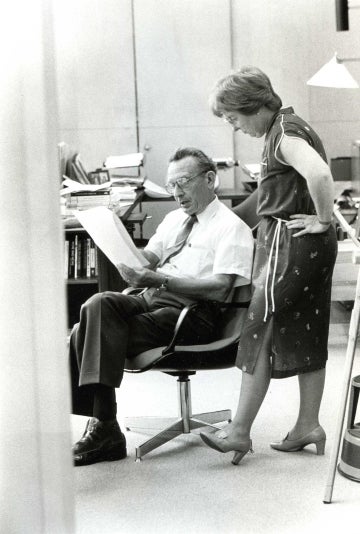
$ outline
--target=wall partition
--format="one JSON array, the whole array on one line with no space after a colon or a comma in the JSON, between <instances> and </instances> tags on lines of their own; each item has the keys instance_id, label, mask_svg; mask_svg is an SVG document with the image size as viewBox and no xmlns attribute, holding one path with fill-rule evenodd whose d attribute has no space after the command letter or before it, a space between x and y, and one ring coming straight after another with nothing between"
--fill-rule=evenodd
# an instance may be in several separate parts
<instances>
[{"instance_id":1,"label":"wall partition","mask_svg":"<svg viewBox=\"0 0 360 534\"><path fill-rule=\"evenodd\" d=\"M3 80L0 86L0 156L1 164L0 197L0 296L1 371L0 384L0 531L8 534L29 533L74 533L74 508L70 424L70 397L66 349L65 298L62 263L62 237L59 208L58 169L56 157L57 119L54 67L54 51L51 6L47 0L13 0L1 17L0 45L1 49L0 64Z\"/></svg>"},{"instance_id":2,"label":"wall partition","mask_svg":"<svg viewBox=\"0 0 360 534\"><path fill-rule=\"evenodd\" d=\"M146 172L150 179L159 184L164 184L168 160L178 147L193 146L203 150L212 157L233 157L233 135L231 130L222 122L211 114L208 104L209 93L217 79L231 69L231 0L170 0L134 0L134 28L135 36L140 148L146 148ZM152 220L146 224L150 235L170 207L151 209ZM234 183L234 172L230 170L220 174L221 186L232 187Z\"/></svg>"}]
</instances>

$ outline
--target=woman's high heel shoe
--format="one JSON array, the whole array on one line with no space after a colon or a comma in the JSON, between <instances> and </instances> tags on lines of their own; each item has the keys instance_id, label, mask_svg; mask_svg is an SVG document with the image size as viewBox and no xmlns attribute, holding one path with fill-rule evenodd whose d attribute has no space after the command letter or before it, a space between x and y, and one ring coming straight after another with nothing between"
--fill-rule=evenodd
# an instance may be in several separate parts
<instances>
[{"instance_id":1,"label":"woman's high heel shoe","mask_svg":"<svg viewBox=\"0 0 360 534\"><path fill-rule=\"evenodd\" d=\"M310 444L316 444L317 455L323 455L325 450L326 436L325 432L321 426L318 426L308 434L296 440L288 440L289 433L281 442L274 442L269 445L273 448L280 451L289 452L293 452L302 450L306 446Z\"/></svg>"},{"instance_id":2,"label":"woman's high heel shoe","mask_svg":"<svg viewBox=\"0 0 360 534\"><path fill-rule=\"evenodd\" d=\"M224 453L234 451L234 456L232 462L233 465L237 465L240 461L249 451L252 453L254 452L252 448L252 442L250 439L246 441L240 443L236 443L229 441L225 434L224 437L219 437L205 433L200 432L200 436L204 443L215 450Z\"/></svg>"}]
</instances>

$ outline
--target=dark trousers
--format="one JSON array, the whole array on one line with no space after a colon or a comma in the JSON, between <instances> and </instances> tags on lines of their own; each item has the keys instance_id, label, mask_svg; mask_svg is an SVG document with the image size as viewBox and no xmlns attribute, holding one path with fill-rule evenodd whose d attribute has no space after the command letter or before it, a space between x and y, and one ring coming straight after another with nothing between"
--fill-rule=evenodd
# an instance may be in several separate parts
<instances>
[{"instance_id":1,"label":"dark trousers","mask_svg":"<svg viewBox=\"0 0 360 534\"><path fill-rule=\"evenodd\" d=\"M166 306L166 301L152 297L134 296L113 292L106 292L93 295L82 307L80 313L80 322L74 326L70 338L70 362L73 414L92 416L94 396L97 383L114 389L120 386L124 370L125 359L152 348L168 344L172 337L175 326L183 304L174 302ZM214 324L216 320L213 309L209 308L196 315L191 315L184 326L182 337L184 343L205 343L211 340L214 334Z\"/></svg>"}]
</instances>

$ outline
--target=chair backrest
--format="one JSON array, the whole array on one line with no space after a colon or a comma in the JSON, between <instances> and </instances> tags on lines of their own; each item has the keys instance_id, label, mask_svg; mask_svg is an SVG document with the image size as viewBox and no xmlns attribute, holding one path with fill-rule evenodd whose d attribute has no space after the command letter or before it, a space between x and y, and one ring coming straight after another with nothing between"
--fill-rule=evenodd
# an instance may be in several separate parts
<instances>
[{"instance_id":1,"label":"chair backrest","mask_svg":"<svg viewBox=\"0 0 360 534\"><path fill-rule=\"evenodd\" d=\"M163 358L159 358L154 367L168 372L175 369L179 371L194 371L199 370L228 368L233 366L235 362L238 342L247 316L247 309L246 304L250 299L251 285L236 288L233 294L232 303L244 303L246 307L227 307L223 313L217 339L207 344L195 345L175 345L173 350L168 354L163 353Z\"/></svg>"},{"instance_id":2,"label":"chair backrest","mask_svg":"<svg viewBox=\"0 0 360 534\"><path fill-rule=\"evenodd\" d=\"M141 372L153 369L161 370L165 372L180 371L178 372L194 371L204 369L215 369L228 368L233 366L235 361L237 346L247 314L247 307L229 307L223 312L219 329L219 334L216 340L207 344L197 345L175 345L173 349L170 353L164 353L166 347L160 347L146 351L126 361L124 369L128 372ZM250 300L251 288L250 284L248 285L239 287L234 290L232 298L232 302L246 303Z\"/></svg>"},{"instance_id":3,"label":"chair backrest","mask_svg":"<svg viewBox=\"0 0 360 534\"><path fill-rule=\"evenodd\" d=\"M231 303L245 304L243 308L239 307L229 307L224 310L222 314L221 323L222 323L219 329L219 339L239 339L243 324L245 311L244 310L245 305L251 300L251 284L236 287L233 292Z\"/></svg>"}]
</instances>

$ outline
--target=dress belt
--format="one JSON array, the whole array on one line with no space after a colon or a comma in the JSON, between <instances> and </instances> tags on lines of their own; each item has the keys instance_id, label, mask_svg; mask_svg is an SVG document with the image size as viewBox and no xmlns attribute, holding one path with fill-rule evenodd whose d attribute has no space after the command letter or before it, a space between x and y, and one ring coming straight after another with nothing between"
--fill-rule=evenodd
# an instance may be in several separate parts
<instances>
[{"instance_id":1,"label":"dress belt","mask_svg":"<svg viewBox=\"0 0 360 534\"><path fill-rule=\"evenodd\" d=\"M278 261L279 246L280 238L280 234L281 224L287 222L286 220L277 217L273 217L277 222L274 233L271 245L266 275L265 284L265 312L263 321L266 322L269 311L268 291L272 259L274 248L275 246L275 255L273 268L271 285L270 290L272 306L272 313L274 313L275 309L274 289L276 272Z\"/></svg>"}]
</instances>

